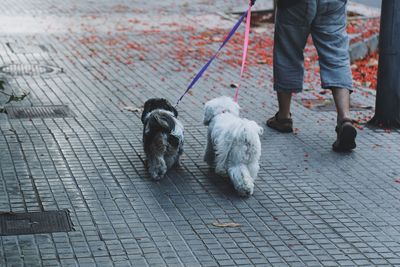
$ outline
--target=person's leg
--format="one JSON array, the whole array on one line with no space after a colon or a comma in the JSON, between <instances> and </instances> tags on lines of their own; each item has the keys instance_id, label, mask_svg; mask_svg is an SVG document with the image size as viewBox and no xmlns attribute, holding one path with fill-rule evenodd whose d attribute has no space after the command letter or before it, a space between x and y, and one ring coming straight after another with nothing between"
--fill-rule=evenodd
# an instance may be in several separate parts
<instances>
[{"instance_id":1,"label":"person's leg","mask_svg":"<svg viewBox=\"0 0 400 267\"><path fill-rule=\"evenodd\" d=\"M350 151L356 147L355 139L357 135L357 132L353 124L350 113L350 92L348 89L338 88L332 88L332 92L336 107L337 111L337 124L336 129L337 137L336 141L332 145L334 151L340 152L346 152Z\"/></svg>"},{"instance_id":2,"label":"person's leg","mask_svg":"<svg viewBox=\"0 0 400 267\"><path fill-rule=\"evenodd\" d=\"M319 11L316 18L311 25L311 35L319 56L319 60L321 77L321 82L322 88L328 89L337 88L344 88L350 90L353 86L351 69L350 66L350 59L348 51L349 47L349 40L346 28L347 23L346 0L319 0Z\"/></svg>"},{"instance_id":3,"label":"person's leg","mask_svg":"<svg viewBox=\"0 0 400 267\"><path fill-rule=\"evenodd\" d=\"M274 71L274 89L277 93L279 109L275 116L271 118L267 121L267 125L272 128L281 132L293 132L292 122L290 114L290 106L292 93L301 92L303 87L304 65L304 58L303 51L310 33L310 26L312 19L316 12L316 5L311 4L317 0L296 1L284 0L278 2L275 27L274 48L274 61L273 65Z\"/></svg>"},{"instance_id":4,"label":"person's leg","mask_svg":"<svg viewBox=\"0 0 400 267\"><path fill-rule=\"evenodd\" d=\"M311 34L315 45L319 55L319 59L321 75L321 83L323 88L332 90L337 112L337 127L336 125L337 139L332 146L335 151L350 151L356 147L355 140L357 133L350 117L350 93L352 86L352 76L350 66L350 61L348 51L349 42L346 30L346 21L347 17L346 8L346 0L320 0L317 16L311 26Z\"/></svg>"},{"instance_id":5,"label":"person's leg","mask_svg":"<svg viewBox=\"0 0 400 267\"><path fill-rule=\"evenodd\" d=\"M340 88L332 88L332 92L337 112L337 125L340 125L345 119L349 119L351 118L350 111L350 91L346 89Z\"/></svg>"},{"instance_id":6,"label":"person's leg","mask_svg":"<svg viewBox=\"0 0 400 267\"><path fill-rule=\"evenodd\" d=\"M283 92L277 91L278 102L279 108L278 112L272 117L268 119L266 123L268 127L269 127L282 133L289 133L293 132L293 121L291 117L290 109L291 101L291 97L292 93L288 92Z\"/></svg>"},{"instance_id":7,"label":"person's leg","mask_svg":"<svg viewBox=\"0 0 400 267\"><path fill-rule=\"evenodd\" d=\"M281 119L289 119L291 116L290 108L291 104L292 93L284 92L281 91L280 93L278 90L277 94L279 109L278 114L278 118Z\"/></svg>"}]
</instances>

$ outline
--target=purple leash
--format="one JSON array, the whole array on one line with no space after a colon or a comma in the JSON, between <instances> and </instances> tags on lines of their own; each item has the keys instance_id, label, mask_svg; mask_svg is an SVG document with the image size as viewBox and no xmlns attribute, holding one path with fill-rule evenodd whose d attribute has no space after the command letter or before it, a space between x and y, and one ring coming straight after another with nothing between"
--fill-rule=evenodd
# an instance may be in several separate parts
<instances>
[{"instance_id":1,"label":"purple leash","mask_svg":"<svg viewBox=\"0 0 400 267\"><path fill-rule=\"evenodd\" d=\"M211 58L203 67L200 71L195 77L189 85L185 91L178 100L175 106L176 107L187 93L188 93L197 82L207 69L215 58L216 58L218 54L221 50L228 42L234 34L246 16L247 14L247 10L240 18L228 35L225 39L224 41L217 51Z\"/></svg>"}]
</instances>

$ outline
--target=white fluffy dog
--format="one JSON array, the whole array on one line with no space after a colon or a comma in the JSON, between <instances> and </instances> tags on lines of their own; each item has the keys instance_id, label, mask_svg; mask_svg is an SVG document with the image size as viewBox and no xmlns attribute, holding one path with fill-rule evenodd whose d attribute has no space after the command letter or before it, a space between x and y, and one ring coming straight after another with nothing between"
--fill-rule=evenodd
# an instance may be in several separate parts
<instances>
[{"instance_id":1,"label":"white fluffy dog","mask_svg":"<svg viewBox=\"0 0 400 267\"><path fill-rule=\"evenodd\" d=\"M239 195L244 196L252 195L254 190L254 182L259 170L259 161L261 153L261 144L259 136L263 134L263 129L256 122L239 117L240 106L229 97L223 96L208 101L205 105L204 119L203 123L208 126L208 132L207 145L204 159L210 167L215 167L215 172L220 175L228 175Z\"/></svg>"}]
</instances>

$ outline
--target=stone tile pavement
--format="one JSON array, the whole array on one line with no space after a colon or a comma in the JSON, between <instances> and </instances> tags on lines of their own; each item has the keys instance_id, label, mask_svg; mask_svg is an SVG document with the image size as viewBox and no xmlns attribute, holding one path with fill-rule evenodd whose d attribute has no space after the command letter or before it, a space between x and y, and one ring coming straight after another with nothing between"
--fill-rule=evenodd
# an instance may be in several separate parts
<instances>
[{"instance_id":1,"label":"stone tile pavement","mask_svg":"<svg viewBox=\"0 0 400 267\"><path fill-rule=\"evenodd\" d=\"M147 2L119 0L115 1L4 0L0 13L0 62L2 66L13 64L34 64L60 67L62 72L40 75L0 75L6 82L6 91L20 93L24 90L31 92L25 100L11 105L18 106L67 104L77 116L71 118L47 119L9 119L6 114L0 114L0 210L17 212L70 209L75 232L0 237L0 266L400 266L400 184L395 182L400 176L400 151L399 132L364 128L359 131L358 147L355 153L340 155L330 150L334 138L335 112L316 112L302 105L300 100L316 98L318 82L305 84L311 89L296 97L293 108L296 133L283 135L266 128L262 140L263 157L254 196L244 199L237 196L228 181L211 174L202 159L206 129L201 125L203 102L221 94L234 95L230 84L237 82L239 68L237 64L228 64L240 47L230 44L189 96L179 106L180 117L185 125L187 142L181 168L170 171L165 179L159 182L150 181L143 164L144 155L141 145L141 129L140 114L125 109L140 107L147 98L164 96L174 102L222 38L217 26L225 32L234 22L220 17L217 12L229 12L240 9L242 1L177 1ZM272 70L269 64L250 64L240 97L244 116L254 119L261 124L276 111L276 100L271 88ZM366 106L374 106L374 93L358 87L352 99ZM242 226L233 228L214 227L213 222L235 222ZM354 116L364 119L374 113L370 110L354 111ZM260 30L266 39L272 36L272 26ZM189 44L197 44L192 50Z\"/></svg>"}]
</instances>

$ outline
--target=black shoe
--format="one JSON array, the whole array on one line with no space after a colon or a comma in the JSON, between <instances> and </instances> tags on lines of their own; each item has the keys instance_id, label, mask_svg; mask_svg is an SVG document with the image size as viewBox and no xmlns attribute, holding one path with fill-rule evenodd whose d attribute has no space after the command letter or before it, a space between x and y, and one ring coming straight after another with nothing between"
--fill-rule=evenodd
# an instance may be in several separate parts
<instances>
[{"instance_id":1,"label":"black shoe","mask_svg":"<svg viewBox=\"0 0 400 267\"><path fill-rule=\"evenodd\" d=\"M357 131L355 127L354 127L351 119L344 119L341 123L340 125L336 126L335 132L336 130L337 134L337 140L333 143L332 147L335 152L349 152L357 147L356 146L355 140L357 135Z\"/></svg>"}]
</instances>

